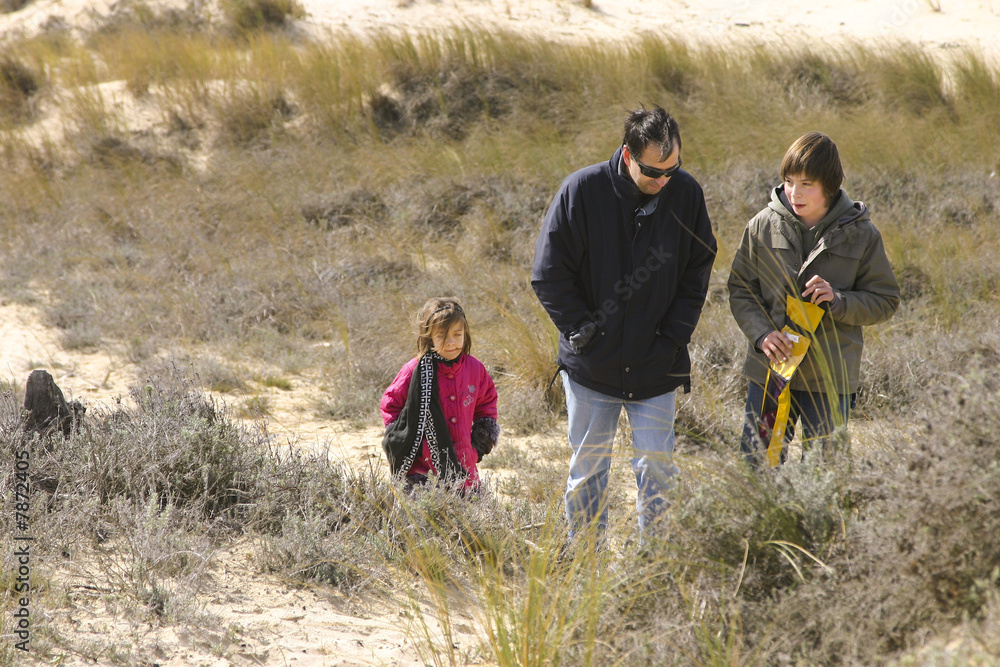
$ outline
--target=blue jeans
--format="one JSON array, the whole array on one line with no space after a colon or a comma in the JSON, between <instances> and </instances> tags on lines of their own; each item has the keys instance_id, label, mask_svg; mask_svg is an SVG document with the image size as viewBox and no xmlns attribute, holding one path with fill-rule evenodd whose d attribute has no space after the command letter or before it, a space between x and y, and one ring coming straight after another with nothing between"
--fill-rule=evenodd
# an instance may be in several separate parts
<instances>
[{"instance_id":1,"label":"blue jeans","mask_svg":"<svg viewBox=\"0 0 1000 667\"><path fill-rule=\"evenodd\" d=\"M562 375L568 411L568 437L573 453L570 463L565 496L566 514L571 538L596 519L599 540L607 526L608 503L607 490L613 444L622 408L626 411L632 431L633 458L631 463L638 490L636 506L640 536L644 535L648 526L666 507L666 495L678 470L673 463L675 400L675 391L645 400L628 400L612 397L589 389L575 382L563 370Z\"/></svg>"},{"instance_id":2,"label":"blue jeans","mask_svg":"<svg viewBox=\"0 0 1000 667\"><path fill-rule=\"evenodd\" d=\"M796 423L800 421L802 429L801 437L804 453L813 444L819 444L826 450L830 436L838 426L846 426L855 398L855 394L840 394L830 395L826 393L789 389L791 402L787 429L780 459L782 463L786 462L788 446L794 437ZM768 443L762 441L759 435L758 426L764 395L764 387L754 382L749 382L740 447L746 461L753 467L757 467L764 461ZM836 397L836 405L832 399Z\"/></svg>"}]
</instances>

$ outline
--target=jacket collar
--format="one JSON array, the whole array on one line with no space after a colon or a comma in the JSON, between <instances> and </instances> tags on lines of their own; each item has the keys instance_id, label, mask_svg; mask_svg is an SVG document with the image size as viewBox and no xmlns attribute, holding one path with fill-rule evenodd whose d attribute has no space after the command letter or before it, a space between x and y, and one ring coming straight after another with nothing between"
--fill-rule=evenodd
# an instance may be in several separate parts
<instances>
[{"instance_id":1,"label":"jacket collar","mask_svg":"<svg viewBox=\"0 0 1000 667\"><path fill-rule=\"evenodd\" d=\"M624 169L623 156L623 147L620 146L609 161L609 168L612 182L616 195L622 200L628 202L638 202L641 196L639 189L626 171L622 173Z\"/></svg>"},{"instance_id":2,"label":"jacket collar","mask_svg":"<svg viewBox=\"0 0 1000 667\"><path fill-rule=\"evenodd\" d=\"M623 160L623 147L620 146L609 161L608 166L610 171L612 183L616 194L622 204L623 213L631 213L633 217L641 211L648 216L656 209L662 193L669 188L670 183L655 195L646 195L641 192L628 173Z\"/></svg>"},{"instance_id":3,"label":"jacket collar","mask_svg":"<svg viewBox=\"0 0 1000 667\"><path fill-rule=\"evenodd\" d=\"M805 272L814 260L825 251L838 245L849 237L848 230L858 222L870 219L869 211L863 203L851 200L842 188L839 196L825 217L819 224L827 226L802 264L799 271L800 275ZM780 216L781 223L776 221L772 223L772 232L782 235L799 253L803 252L800 237L789 228L793 225L803 225L786 206L781 185L772 190L769 208Z\"/></svg>"},{"instance_id":4,"label":"jacket collar","mask_svg":"<svg viewBox=\"0 0 1000 667\"><path fill-rule=\"evenodd\" d=\"M443 369L449 370L453 372L457 372L463 364L467 355L463 352L451 362L442 359L437 362L439 366Z\"/></svg>"},{"instance_id":5,"label":"jacket collar","mask_svg":"<svg viewBox=\"0 0 1000 667\"><path fill-rule=\"evenodd\" d=\"M817 226L829 225L830 230L856 220L869 217L868 208L861 202L856 202L850 199L845 190L841 188L838 196L823 220L819 222ZM771 197L768 207L777 213L789 224L802 224L787 206L783 191L783 187L779 185L772 190Z\"/></svg>"}]
</instances>

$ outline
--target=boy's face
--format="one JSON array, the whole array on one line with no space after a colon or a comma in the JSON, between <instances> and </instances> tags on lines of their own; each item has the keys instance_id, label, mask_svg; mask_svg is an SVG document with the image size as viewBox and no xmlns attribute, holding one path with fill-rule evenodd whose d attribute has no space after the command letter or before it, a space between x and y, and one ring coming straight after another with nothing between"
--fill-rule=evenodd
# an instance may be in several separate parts
<instances>
[{"instance_id":1,"label":"boy's face","mask_svg":"<svg viewBox=\"0 0 1000 667\"><path fill-rule=\"evenodd\" d=\"M446 331L440 328L435 331L432 336L433 347L432 349L445 359L450 361L458 357L463 351L465 339L465 328L463 322L456 322Z\"/></svg>"},{"instance_id":2,"label":"boy's face","mask_svg":"<svg viewBox=\"0 0 1000 667\"><path fill-rule=\"evenodd\" d=\"M785 194L792 208L793 213L808 227L812 227L819 223L826 214L829 208L828 200L820 183L808 177L804 174L790 174L785 177L783 185Z\"/></svg>"}]
</instances>

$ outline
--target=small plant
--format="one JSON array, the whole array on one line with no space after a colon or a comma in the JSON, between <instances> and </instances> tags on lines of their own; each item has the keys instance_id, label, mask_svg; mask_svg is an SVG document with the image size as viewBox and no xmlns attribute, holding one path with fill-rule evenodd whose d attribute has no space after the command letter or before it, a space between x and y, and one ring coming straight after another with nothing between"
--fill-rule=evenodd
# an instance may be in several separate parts
<instances>
[{"instance_id":1,"label":"small plant","mask_svg":"<svg viewBox=\"0 0 1000 667\"><path fill-rule=\"evenodd\" d=\"M259 381L263 386L275 388L285 391L291 391L293 388L293 383L286 378L271 375L267 375L260 379Z\"/></svg>"},{"instance_id":2,"label":"small plant","mask_svg":"<svg viewBox=\"0 0 1000 667\"><path fill-rule=\"evenodd\" d=\"M255 419L261 419L272 414L271 402L268 396L264 395L255 395L246 399L243 403L239 411L239 415L244 418Z\"/></svg>"}]
</instances>

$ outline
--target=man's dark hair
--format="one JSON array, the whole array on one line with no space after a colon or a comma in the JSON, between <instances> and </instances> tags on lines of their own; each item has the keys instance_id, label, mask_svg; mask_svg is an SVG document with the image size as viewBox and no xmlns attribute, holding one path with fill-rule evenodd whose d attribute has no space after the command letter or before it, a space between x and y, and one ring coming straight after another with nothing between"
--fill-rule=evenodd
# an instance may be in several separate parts
<instances>
[{"instance_id":1,"label":"man's dark hair","mask_svg":"<svg viewBox=\"0 0 1000 667\"><path fill-rule=\"evenodd\" d=\"M675 119L661 107L657 105L650 110L643 108L631 111L627 114L624 126L624 134L623 143L628 149L630 154L635 157L640 158L646 148L651 145L658 145L660 150L659 161L665 161L674 150L675 145L679 148L682 144L678 125Z\"/></svg>"}]
</instances>

